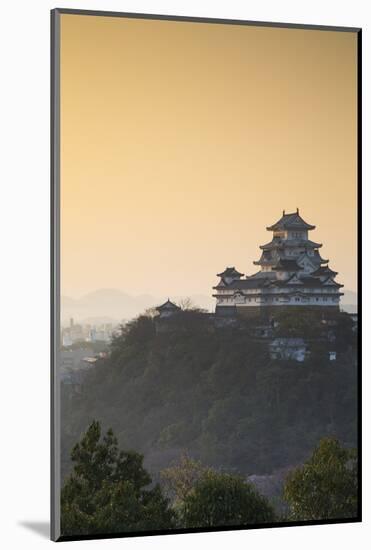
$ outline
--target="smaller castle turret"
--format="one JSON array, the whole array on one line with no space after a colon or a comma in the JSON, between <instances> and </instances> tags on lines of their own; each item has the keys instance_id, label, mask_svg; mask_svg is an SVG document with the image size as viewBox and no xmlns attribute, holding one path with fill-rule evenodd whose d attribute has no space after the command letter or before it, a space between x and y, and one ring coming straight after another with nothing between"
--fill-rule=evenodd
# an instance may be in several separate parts
<instances>
[{"instance_id":1,"label":"smaller castle turret","mask_svg":"<svg viewBox=\"0 0 371 550\"><path fill-rule=\"evenodd\" d=\"M168 299L165 303L157 307L156 308L159 314L159 318L161 319L168 318L173 316L181 311L181 308L174 303L172 302Z\"/></svg>"}]
</instances>

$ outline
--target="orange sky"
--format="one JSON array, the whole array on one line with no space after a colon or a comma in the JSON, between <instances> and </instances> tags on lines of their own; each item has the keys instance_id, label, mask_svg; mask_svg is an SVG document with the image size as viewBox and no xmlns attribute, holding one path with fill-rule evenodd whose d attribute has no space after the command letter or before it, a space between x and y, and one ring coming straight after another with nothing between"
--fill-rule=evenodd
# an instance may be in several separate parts
<instances>
[{"instance_id":1,"label":"orange sky","mask_svg":"<svg viewBox=\"0 0 371 550\"><path fill-rule=\"evenodd\" d=\"M338 279L348 290L356 290L356 33L126 19L62 14L61 19L61 269L62 295L78 296L99 288L117 288L132 294L175 295L210 294L218 272L232 264L247 275L257 271L251 262L259 257L259 245L268 242L272 236L264 228L279 219L283 209L294 211L298 206L304 219L318 227L311 235L312 240L325 243L321 252L339 274Z\"/></svg>"}]
</instances>

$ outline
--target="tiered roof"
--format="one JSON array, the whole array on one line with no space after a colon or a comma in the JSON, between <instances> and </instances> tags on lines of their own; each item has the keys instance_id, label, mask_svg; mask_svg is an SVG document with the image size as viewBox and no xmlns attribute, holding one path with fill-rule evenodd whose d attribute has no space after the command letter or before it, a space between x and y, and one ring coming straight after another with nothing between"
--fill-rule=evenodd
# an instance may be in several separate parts
<instances>
[{"instance_id":1,"label":"tiered roof","mask_svg":"<svg viewBox=\"0 0 371 550\"><path fill-rule=\"evenodd\" d=\"M312 273L313 276L329 276L334 277L339 273L334 271L326 265L324 266L320 266L317 270Z\"/></svg>"},{"instance_id":2,"label":"tiered roof","mask_svg":"<svg viewBox=\"0 0 371 550\"><path fill-rule=\"evenodd\" d=\"M289 288L293 291L288 294L295 293L294 289L301 293L305 288L307 295L311 294L310 289L316 294L319 288L335 287L339 289L343 286L333 280L338 273L328 267L328 260L322 258L318 249L323 245L307 239L306 232L316 227L304 221L298 210L294 213L286 214L284 210L282 217L274 224L266 228L271 231L291 230L303 233L296 238L285 238L275 235L270 242L260 247L262 253L259 260L252 262L256 265L262 266L262 270L243 279L243 274L237 271L235 267L227 267L222 273L217 274L221 278L215 289L234 291L232 295L244 294L244 290L254 289L263 295L269 294L269 289ZM326 295L326 290L320 293Z\"/></svg>"},{"instance_id":3,"label":"tiered roof","mask_svg":"<svg viewBox=\"0 0 371 550\"><path fill-rule=\"evenodd\" d=\"M156 310L159 312L168 311L179 311L182 309L174 303L172 302L168 299L165 303L157 307L156 306Z\"/></svg>"},{"instance_id":4,"label":"tiered roof","mask_svg":"<svg viewBox=\"0 0 371 550\"><path fill-rule=\"evenodd\" d=\"M330 261L327 259L323 259L318 251L319 250L315 250L314 253L314 258L321 264L326 264Z\"/></svg>"},{"instance_id":5,"label":"tiered roof","mask_svg":"<svg viewBox=\"0 0 371 550\"><path fill-rule=\"evenodd\" d=\"M267 279L265 278L259 278L249 277L249 278L238 280L233 281L226 287L229 289L240 289L259 288L263 286L267 283ZM218 287L213 287L216 288Z\"/></svg>"},{"instance_id":6,"label":"tiered roof","mask_svg":"<svg viewBox=\"0 0 371 550\"><path fill-rule=\"evenodd\" d=\"M244 275L243 273L239 273L235 268L236 267L228 267L221 273L217 274L218 277L224 277L222 278L229 277L237 277L239 278L243 276Z\"/></svg>"},{"instance_id":7,"label":"tiered roof","mask_svg":"<svg viewBox=\"0 0 371 550\"><path fill-rule=\"evenodd\" d=\"M256 265L273 266L277 264L281 259L285 260L284 247L271 250L263 250L263 251L259 260L253 262L255 266Z\"/></svg>"},{"instance_id":8,"label":"tiered roof","mask_svg":"<svg viewBox=\"0 0 371 550\"><path fill-rule=\"evenodd\" d=\"M277 271L293 272L302 270L300 269L302 268L298 265L296 260L286 259L280 259L272 269L272 270Z\"/></svg>"},{"instance_id":9,"label":"tiered roof","mask_svg":"<svg viewBox=\"0 0 371 550\"><path fill-rule=\"evenodd\" d=\"M258 247L263 250L268 250L277 249L285 247L296 247L301 246L299 247L314 248L322 248L322 243L317 243L308 239L309 240L297 239L290 239L284 242L281 237L275 236L269 243L262 245Z\"/></svg>"},{"instance_id":10,"label":"tiered roof","mask_svg":"<svg viewBox=\"0 0 371 550\"><path fill-rule=\"evenodd\" d=\"M284 210L282 216L275 224L271 226L267 226L267 230L271 231L288 230L311 230L315 229L315 225L311 225L304 221L299 214L299 209L294 213L286 214Z\"/></svg>"}]
</instances>

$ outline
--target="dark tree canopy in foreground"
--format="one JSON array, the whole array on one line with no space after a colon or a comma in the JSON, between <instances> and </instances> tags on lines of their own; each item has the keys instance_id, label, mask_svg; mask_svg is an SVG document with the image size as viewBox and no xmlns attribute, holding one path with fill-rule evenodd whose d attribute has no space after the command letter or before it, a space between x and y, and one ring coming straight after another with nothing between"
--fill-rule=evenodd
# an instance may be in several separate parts
<instances>
[{"instance_id":1,"label":"dark tree canopy in foreground","mask_svg":"<svg viewBox=\"0 0 371 550\"><path fill-rule=\"evenodd\" d=\"M302 466L292 471L289 475L285 486L284 495L290 507L290 518L294 520L311 520L353 518L357 517L358 503L358 484L356 452L342 447L337 440L330 438L324 438L313 453L310 459Z\"/></svg>"},{"instance_id":2,"label":"dark tree canopy in foreground","mask_svg":"<svg viewBox=\"0 0 371 550\"><path fill-rule=\"evenodd\" d=\"M157 485L150 489L146 487L151 483L151 478L143 467L143 456L134 452L124 452L119 450L116 437L110 429L102 439L99 423L94 421L80 442L74 446L71 455L74 466L73 472L67 479L62 490L61 499L61 530L63 535L78 535L164 529L173 527L174 513L169 509L167 499L162 495L161 488Z\"/></svg>"},{"instance_id":3,"label":"dark tree canopy in foreground","mask_svg":"<svg viewBox=\"0 0 371 550\"><path fill-rule=\"evenodd\" d=\"M186 528L225 526L235 526L267 523L275 521L275 515L273 509L266 499L260 495L251 485L238 476L214 472L208 472L196 483L192 491L187 494L180 508L180 515Z\"/></svg>"},{"instance_id":4,"label":"dark tree canopy in foreground","mask_svg":"<svg viewBox=\"0 0 371 550\"><path fill-rule=\"evenodd\" d=\"M240 477L215 472L188 458L183 459L178 467L170 469L165 474L177 491L178 500L174 501L171 509L158 484L148 489L151 479L142 464L143 457L137 453L120 451L115 436L110 429L102 439L100 424L94 420L82 438L74 447L70 455L75 465L73 472L67 479L63 487L61 497L61 530L63 535L79 535L137 531L168 530L176 527L183 528L255 524L274 521L274 511L265 499L260 496L254 488Z\"/></svg>"},{"instance_id":5,"label":"dark tree canopy in foreground","mask_svg":"<svg viewBox=\"0 0 371 550\"><path fill-rule=\"evenodd\" d=\"M162 484L166 493L176 507L181 506L188 495L193 491L195 484L213 470L207 467L206 467L199 461L193 459L186 454L182 454L178 463L162 470L161 475Z\"/></svg>"},{"instance_id":6,"label":"dark tree canopy in foreground","mask_svg":"<svg viewBox=\"0 0 371 550\"><path fill-rule=\"evenodd\" d=\"M113 341L109 358L98 361L87 375L83 384L75 393L62 384L62 439L64 476L70 467L69 453L72 446L94 418L99 418L104 428L112 426L123 448L134 448L145 455L147 468L156 473L165 468L185 450L193 457L212 467L243 474L268 474L277 469L295 466L305 461L322 437L334 436L347 446L355 446L357 429L357 376L355 337L348 317L340 314L338 326L327 327L317 318L296 320L289 316L282 319L281 329L293 335L307 337L312 353L303 363L288 360L274 361L270 358L265 343L256 341L248 321L243 329L212 329L197 312L189 311L179 318L174 331L156 333L156 321L150 316L142 316L128 324ZM327 330L333 332L331 346L337 353L337 361L330 361L318 339ZM301 328L292 333L294 326Z\"/></svg>"}]
</instances>

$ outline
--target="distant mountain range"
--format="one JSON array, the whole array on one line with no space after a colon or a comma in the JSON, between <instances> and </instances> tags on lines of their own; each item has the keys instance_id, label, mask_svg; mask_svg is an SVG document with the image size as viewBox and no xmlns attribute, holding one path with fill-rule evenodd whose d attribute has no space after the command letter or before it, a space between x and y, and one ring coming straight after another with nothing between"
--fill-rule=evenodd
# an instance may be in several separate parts
<instances>
[{"instance_id":1,"label":"distant mountain range","mask_svg":"<svg viewBox=\"0 0 371 550\"><path fill-rule=\"evenodd\" d=\"M149 308L155 307L167 300L167 296L156 297L146 294L134 296L116 289L100 289L93 292L89 293L78 299L62 296L61 302L62 316L62 324L68 323L71 317L77 322L82 322L87 324L116 323L133 318ZM191 295L189 296L170 296L171 300L178 302L186 298L190 298L192 303L209 311L213 311L215 306L215 301L211 296L201 295ZM350 313L357 311L357 294L352 291L345 291L342 300L341 307Z\"/></svg>"},{"instance_id":2,"label":"distant mountain range","mask_svg":"<svg viewBox=\"0 0 371 550\"><path fill-rule=\"evenodd\" d=\"M341 300L341 308L349 313L356 313L357 311L357 293L353 291L345 290L343 290L344 294L344 295Z\"/></svg>"},{"instance_id":3,"label":"distant mountain range","mask_svg":"<svg viewBox=\"0 0 371 550\"><path fill-rule=\"evenodd\" d=\"M89 293L78 299L62 296L61 301L62 324L66 324L71 317L77 322L95 324L120 322L123 320L128 320L142 313L147 309L158 306L167 300L168 296L155 297L151 295L146 294L134 296L116 289L99 289L99 290ZM182 299L189 298L194 305L212 311L215 305L215 300L211 297L200 295L192 295L188 296L170 296L170 299L178 303Z\"/></svg>"}]
</instances>

